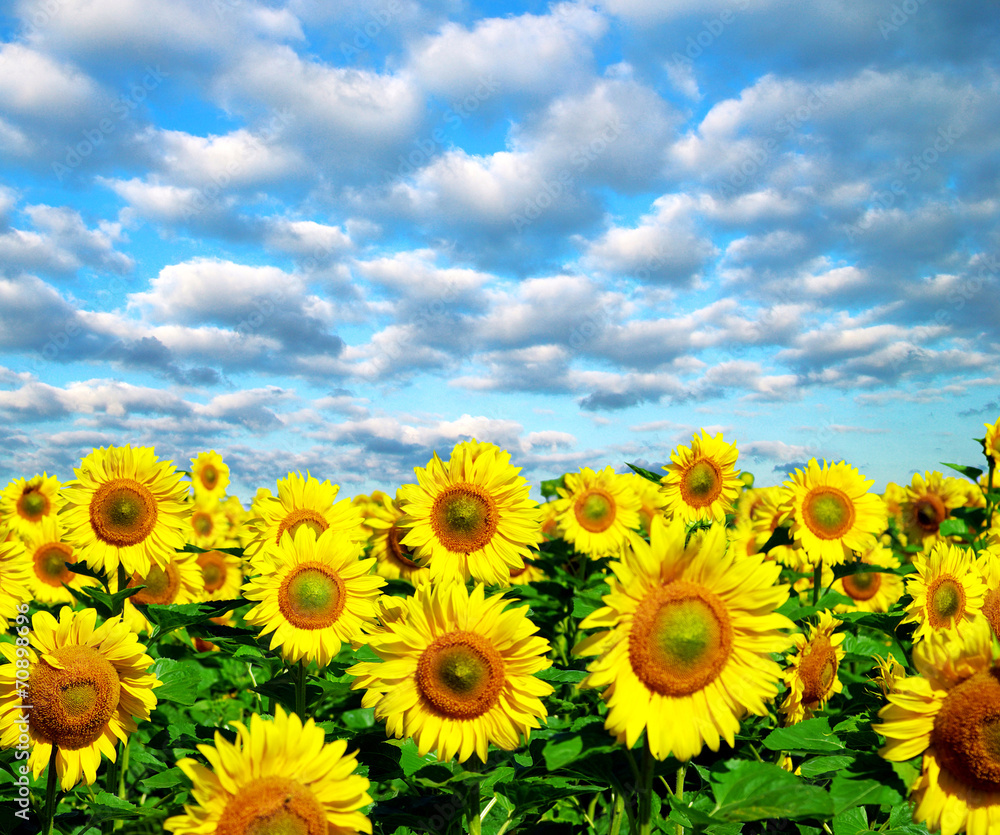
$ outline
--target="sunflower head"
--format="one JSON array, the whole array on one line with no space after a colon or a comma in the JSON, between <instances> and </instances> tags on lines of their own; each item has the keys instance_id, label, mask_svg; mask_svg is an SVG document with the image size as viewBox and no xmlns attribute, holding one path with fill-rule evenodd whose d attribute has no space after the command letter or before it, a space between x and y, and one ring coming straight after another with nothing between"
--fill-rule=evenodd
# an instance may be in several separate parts
<instances>
[{"instance_id":1,"label":"sunflower head","mask_svg":"<svg viewBox=\"0 0 1000 835\"><path fill-rule=\"evenodd\" d=\"M56 477L44 473L28 479L19 478L10 482L0 495L0 516L4 525L20 535L26 534L46 520L54 520L62 506L61 486Z\"/></svg>"},{"instance_id":2,"label":"sunflower head","mask_svg":"<svg viewBox=\"0 0 1000 835\"><path fill-rule=\"evenodd\" d=\"M199 453L195 458L191 459L191 467L192 485L196 499L217 501L224 496L229 485L230 475L229 467L223 461L219 454L213 450Z\"/></svg>"},{"instance_id":3,"label":"sunflower head","mask_svg":"<svg viewBox=\"0 0 1000 835\"><path fill-rule=\"evenodd\" d=\"M978 620L983 607L986 589L979 566L975 563L971 552L944 542L938 542L929 553L915 555L913 563L917 571L906 579L906 589L913 599L908 608L903 623L914 622L918 624L913 640L918 641L935 631L947 630L966 631L973 622Z\"/></svg>"},{"instance_id":4,"label":"sunflower head","mask_svg":"<svg viewBox=\"0 0 1000 835\"><path fill-rule=\"evenodd\" d=\"M808 636L799 634L794 637L797 652L790 660L784 678L789 691L781 708L786 717L786 724L793 724L812 717L813 713L823 707L831 696L842 691L842 685L838 677L839 666L845 656L841 645L845 638L845 634L835 634L835 630L843 622L833 618L830 612L824 611L819 613L817 626L810 626Z\"/></svg>"},{"instance_id":5,"label":"sunflower head","mask_svg":"<svg viewBox=\"0 0 1000 835\"><path fill-rule=\"evenodd\" d=\"M578 473L566 473L563 486L557 488L560 498L554 502L554 511L558 513L556 524L576 550L595 559L611 555L619 555L626 546L633 530L639 529L641 501L629 475L615 473L612 466L598 472L584 466Z\"/></svg>"},{"instance_id":6,"label":"sunflower head","mask_svg":"<svg viewBox=\"0 0 1000 835\"><path fill-rule=\"evenodd\" d=\"M722 432L711 438L703 428L700 435L693 436L691 447L680 445L671 453L671 463L663 467L667 472L661 482L666 499L668 512L689 522L700 521L724 521L726 514L737 499L743 485L734 466L738 456L736 445L724 442Z\"/></svg>"}]
</instances>

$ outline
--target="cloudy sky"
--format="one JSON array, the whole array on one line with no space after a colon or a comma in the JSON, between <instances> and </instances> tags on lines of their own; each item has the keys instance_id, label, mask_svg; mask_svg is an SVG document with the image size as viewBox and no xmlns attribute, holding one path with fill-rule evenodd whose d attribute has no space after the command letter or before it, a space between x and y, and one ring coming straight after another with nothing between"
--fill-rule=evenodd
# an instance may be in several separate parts
<instances>
[{"instance_id":1,"label":"cloudy sky","mask_svg":"<svg viewBox=\"0 0 1000 835\"><path fill-rule=\"evenodd\" d=\"M0 482L46 470L67 481L82 456L98 445L150 445L184 469L199 451L215 448L229 464L241 499L295 469L333 480L348 496L413 480L412 468L470 435L503 445L532 482L584 466L660 465L701 426L739 444L740 466L772 485L812 457L848 460L881 487L947 461L976 463L984 424L1000 417L1000 14L983 0L727 0L607 0L597 3L370 0L341 4L297 0L8 0L0 8Z\"/></svg>"}]
</instances>

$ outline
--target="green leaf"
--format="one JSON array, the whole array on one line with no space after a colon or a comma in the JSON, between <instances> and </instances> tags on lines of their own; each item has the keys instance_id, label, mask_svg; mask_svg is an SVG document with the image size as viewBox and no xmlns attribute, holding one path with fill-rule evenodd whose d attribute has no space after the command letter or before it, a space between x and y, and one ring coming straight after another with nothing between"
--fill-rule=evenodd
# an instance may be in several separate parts
<instances>
[{"instance_id":1,"label":"green leaf","mask_svg":"<svg viewBox=\"0 0 1000 835\"><path fill-rule=\"evenodd\" d=\"M189 603L185 604L148 604L142 607L143 614L157 627L149 638L152 640L177 629L207 622L212 618L221 616L247 603L243 598L238 599Z\"/></svg>"},{"instance_id":2,"label":"green leaf","mask_svg":"<svg viewBox=\"0 0 1000 835\"><path fill-rule=\"evenodd\" d=\"M855 757L844 755L830 755L828 756L817 756L802 762L799 769L803 777L810 778L820 775L843 770L853 763Z\"/></svg>"},{"instance_id":3,"label":"green leaf","mask_svg":"<svg viewBox=\"0 0 1000 835\"><path fill-rule=\"evenodd\" d=\"M775 818L793 819L830 816L834 807L831 797L821 788L808 785L799 778L775 765L768 763L735 760L727 762L730 772L716 773L711 781L716 803L713 817L729 821L748 821Z\"/></svg>"},{"instance_id":4,"label":"green leaf","mask_svg":"<svg viewBox=\"0 0 1000 835\"><path fill-rule=\"evenodd\" d=\"M831 729L827 717L818 717L797 723L789 727L775 729L762 741L769 750L800 752L827 752L843 750L844 746Z\"/></svg>"},{"instance_id":5,"label":"green leaf","mask_svg":"<svg viewBox=\"0 0 1000 835\"><path fill-rule=\"evenodd\" d=\"M544 498L548 499L558 496L558 489L564 486L564 476L560 476L559 478L546 480L541 481L541 493Z\"/></svg>"},{"instance_id":6,"label":"green leaf","mask_svg":"<svg viewBox=\"0 0 1000 835\"><path fill-rule=\"evenodd\" d=\"M554 666L534 674L538 678L549 682L564 683L576 683L583 680L589 674L585 671L559 668Z\"/></svg>"},{"instance_id":7,"label":"green leaf","mask_svg":"<svg viewBox=\"0 0 1000 835\"><path fill-rule=\"evenodd\" d=\"M68 563L65 564L67 569L72 573L84 576L99 581L103 586L107 587L107 581L104 573L96 571L87 564L83 562Z\"/></svg>"},{"instance_id":8,"label":"green leaf","mask_svg":"<svg viewBox=\"0 0 1000 835\"><path fill-rule=\"evenodd\" d=\"M830 795L834 804L834 813L838 814L850 808L863 805L886 805L891 806L902 802L902 798L899 792L877 780L867 779L856 779L843 775L839 775L833 779L830 788Z\"/></svg>"},{"instance_id":9,"label":"green leaf","mask_svg":"<svg viewBox=\"0 0 1000 835\"><path fill-rule=\"evenodd\" d=\"M173 767L152 776L142 778L142 785L144 789L169 788L184 783L186 778L183 772L177 767Z\"/></svg>"},{"instance_id":10,"label":"green leaf","mask_svg":"<svg viewBox=\"0 0 1000 835\"><path fill-rule=\"evenodd\" d=\"M782 545L791 545L793 541L790 534L790 528L785 526L778 526L761 548L760 551L765 554L773 548Z\"/></svg>"},{"instance_id":11,"label":"green leaf","mask_svg":"<svg viewBox=\"0 0 1000 835\"><path fill-rule=\"evenodd\" d=\"M128 801L119 798L105 791L98 791L95 796L94 801L88 803L87 810L90 815L89 824L98 823L109 820L123 820L137 818L146 814L145 810Z\"/></svg>"},{"instance_id":12,"label":"green leaf","mask_svg":"<svg viewBox=\"0 0 1000 835\"><path fill-rule=\"evenodd\" d=\"M124 589L118 592L111 594L97 587L90 586L79 589L65 586L76 599L88 607L95 608L103 618L109 618L113 613L122 611L125 599L139 593L145 586L138 586Z\"/></svg>"},{"instance_id":13,"label":"green leaf","mask_svg":"<svg viewBox=\"0 0 1000 835\"><path fill-rule=\"evenodd\" d=\"M834 835L859 835L870 832L868 821L867 814L863 806L849 809L838 815L833 818L833 829Z\"/></svg>"},{"instance_id":14,"label":"green leaf","mask_svg":"<svg viewBox=\"0 0 1000 835\"><path fill-rule=\"evenodd\" d=\"M600 723L586 727L576 732L558 733L546 742L542 750L542 754L548 771L554 771L564 767L584 757L590 757L614 750L618 746Z\"/></svg>"},{"instance_id":15,"label":"green leaf","mask_svg":"<svg viewBox=\"0 0 1000 835\"><path fill-rule=\"evenodd\" d=\"M168 658L162 658L157 660L153 668L153 672L161 682L161 686L153 691L159 701L169 701L189 706L199 700L198 691L201 685L203 676L203 669L197 661L179 661Z\"/></svg>"},{"instance_id":16,"label":"green leaf","mask_svg":"<svg viewBox=\"0 0 1000 835\"><path fill-rule=\"evenodd\" d=\"M651 471L631 463L626 462L626 465L636 473L645 478L659 485L661 482L662 477Z\"/></svg>"},{"instance_id":17,"label":"green leaf","mask_svg":"<svg viewBox=\"0 0 1000 835\"><path fill-rule=\"evenodd\" d=\"M373 727L375 723L374 716L374 708L360 708L343 712L340 717L346 727L352 730L356 730Z\"/></svg>"},{"instance_id":18,"label":"green leaf","mask_svg":"<svg viewBox=\"0 0 1000 835\"><path fill-rule=\"evenodd\" d=\"M970 537L970 532L967 524L965 520L956 518L948 518L941 522L939 528L939 532L941 536L958 536L966 538Z\"/></svg>"},{"instance_id":19,"label":"green leaf","mask_svg":"<svg viewBox=\"0 0 1000 835\"><path fill-rule=\"evenodd\" d=\"M983 470L975 467L944 462L939 462L943 466L948 467L964 475L975 482L983 473Z\"/></svg>"},{"instance_id":20,"label":"green leaf","mask_svg":"<svg viewBox=\"0 0 1000 835\"><path fill-rule=\"evenodd\" d=\"M425 766L437 762L437 758L433 753L429 753L422 756L418 755L418 747L412 738L407 738L400 746L401 755L399 763L405 776L409 777Z\"/></svg>"}]
</instances>

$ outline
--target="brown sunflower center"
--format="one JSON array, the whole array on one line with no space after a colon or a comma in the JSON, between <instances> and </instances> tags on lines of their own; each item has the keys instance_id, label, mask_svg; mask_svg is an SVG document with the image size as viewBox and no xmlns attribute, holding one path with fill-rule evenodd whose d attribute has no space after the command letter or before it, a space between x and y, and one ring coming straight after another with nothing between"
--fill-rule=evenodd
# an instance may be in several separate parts
<instances>
[{"instance_id":1,"label":"brown sunflower center","mask_svg":"<svg viewBox=\"0 0 1000 835\"><path fill-rule=\"evenodd\" d=\"M128 585L129 589L141 585L146 587L129 598L134 604L153 604L166 605L174 602L180 589L181 582L180 573L175 563L171 561L167 565L165 569L154 565L144 578L135 573Z\"/></svg>"},{"instance_id":2,"label":"brown sunflower center","mask_svg":"<svg viewBox=\"0 0 1000 835\"><path fill-rule=\"evenodd\" d=\"M320 629L330 626L341 616L346 600L344 581L330 567L318 562L306 562L293 567L282 581L278 593L278 606L285 619L295 627L308 630Z\"/></svg>"},{"instance_id":3,"label":"brown sunflower center","mask_svg":"<svg viewBox=\"0 0 1000 835\"><path fill-rule=\"evenodd\" d=\"M219 473L217 469L214 465L209 463L204 465L201 469L199 475L199 479L204 486L210 490L216 485L219 479Z\"/></svg>"},{"instance_id":4,"label":"brown sunflower center","mask_svg":"<svg viewBox=\"0 0 1000 835\"><path fill-rule=\"evenodd\" d=\"M983 615L985 616L995 636L1000 636L1000 589L989 589L985 595L982 610Z\"/></svg>"},{"instance_id":5,"label":"brown sunflower center","mask_svg":"<svg viewBox=\"0 0 1000 835\"><path fill-rule=\"evenodd\" d=\"M828 486L823 486L811 489L803 502L803 519L813 534L822 539L838 539L845 535L853 525L855 517L855 510L853 502L844 492L837 488Z\"/></svg>"},{"instance_id":6,"label":"brown sunflower center","mask_svg":"<svg viewBox=\"0 0 1000 835\"><path fill-rule=\"evenodd\" d=\"M941 766L966 786L984 792L1000 792L1000 683L996 669L975 674L950 689L934 719L931 742Z\"/></svg>"},{"instance_id":7,"label":"brown sunflower center","mask_svg":"<svg viewBox=\"0 0 1000 835\"><path fill-rule=\"evenodd\" d=\"M708 506L720 496L723 486L723 479L721 470L717 464L710 459L703 458L696 461L682 474L679 485L682 499L689 506L699 508Z\"/></svg>"},{"instance_id":8,"label":"brown sunflower center","mask_svg":"<svg viewBox=\"0 0 1000 835\"><path fill-rule=\"evenodd\" d=\"M446 487L435 499L430 512L431 527L439 541L447 550L458 553L468 553L479 550L489 543L496 532L498 523L498 512L495 500L489 493L477 485L461 482Z\"/></svg>"},{"instance_id":9,"label":"brown sunflower center","mask_svg":"<svg viewBox=\"0 0 1000 835\"><path fill-rule=\"evenodd\" d=\"M325 835L335 827L328 825L324 807L311 790L296 781L284 777L270 776L253 779L232 796L222 813L214 831L218 835Z\"/></svg>"},{"instance_id":10,"label":"brown sunflower center","mask_svg":"<svg viewBox=\"0 0 1000 835\"><path fill-rule=\"evenodd\" d=\"M867 601L877 594L882 582L881 574L877 572L859 572L844 577L842 581L844 589L848 596L857 601Z\"/></svg>"},{"instance_id":11,"label":"brown sunflower center","mask_svg":"<svg viewBox=\"0 0 1000 835\"><path fill-rule=\"evenodd\" d=\"M476 633L458 630L436 638L421 655L417 668L416 680L419 691L428 703L442 715L456 719L471 719L484 714L495 705L505 682L505 664L499 652L488 639Z\"/></svg>"},{"instance_id":12,"label":"brown sunflower center","mask_svg":"<svg viewBox=\"0 0 1000 835\"><path fill-rule=\"evenodd\" d=\"M579 524L586 530L593 533L599 533L608 529L614 522L616 515L616 504L614 498L607 492L598 488L588 488L586 492L577 499L574 505L574 513Z\"/></svg>"},{"instance_id":13,"label":"brown sunflower center","mask_svg":"<svg viewBox=\"0 0 1000 835\"><path fill-rule=\"evenodd\" d=\"M411 559L411 552L402 545L400 541L402 536L406 534L407 530L402 530L394 524L388 529L387 538L388 552L392 559L407 569L416 569L421 567Z\"/></svg>"},{"instance_id":14,"label":"brown sunflower center","mask_svg":"<svg viewBox=\"0 0 1000 835\"><path fill-rule=\"evenodd\" d=\"M202 571L203 582L205 590L209 592L215 592L224 585L227 575L227 567L224 555L218 551L209 551L198 555L197 562Z\"/></svg>"},{"instance_id":15,"label":"brown sunflower center","mask_svg":"<svg viewBox=\"0 0 1000 835\"><path fill-rule=\"evenodd\" d=\"M925 494L914 503L913 510L913 517L917 527L928 534L936 534L941 523L947 517L947 510L941 499L936 494Z\"/></svg>"},{"instance_id":16,"label":"brown sunflower center","mask_svg":"<svg viewBox=\"0 0 1000 835\"><path fill-rule=\"evenodd\" d=\"M38 547L34 554L34 567L36 575L40 580L48 585L58 588L64 583L70 583L75 575L67 568L66 563L74 563L71 546L60 542L49 542Z\"/></svg>"},{"instance_id":17,"label":"brown sunflower center","mask_svg":"<svg viewBox=\"0 0 1000 835\"><path fill-rule=\"evenodd\" d=\"M201 537L207 537L212 533L214 526L212 515L204 511L195 511L192 516L192 527L195 533Z\"/></svg>"},{"instance_id":18,"label":"brown sunflower center","mask_svg":"<svg viewBox=\"0 0 1000 835\"><path fill-rule=\"evenodd\" d=\"M298 508L286 515L279 526L275 542L280 545L283 534L287 531L294 539L296 532L303 526L310 528L318 538L330 525L320 512L311 508Z\"/></svg>"},{"instance_id":19,"label":"brown sunflower center","mask_svg":"<svg viewBox=\"0 0 1000 835\"><path fill-rule=\"evenodd\" d=\"M798 674L803 686L802 703L807 706L814 706L824 701L829 695L837 676L838 666L836 652L827 636L821 635L809 642L800 655Z\"/></svg>"},{"instance_id":20,"label":"brown sunflower center","mask_svg":"<svg viewBox=\"0 0 1000 835\"><path fill-rule=\"evenodd\" d=\"M723 603L717 596L699 584L681 580L657 588L647 594L637 607L629 637L629 657L633 672L651 689L665 696L683 696L699 691L715 680L725 666L732 649L733 633L731 621Z\"/></svg>"},{"instance_id":21,"label":"brown sunflower center","mask_svg":"<svg viewBox=\"0 0 1000 835\"><path fill-rule=\"evenodd\" d=\"M39 520L48 514L50 506L48 497L43 493L34 487L29 487L22 494L17 503L17 510L19 515L26 520L34 522Z\"/></svg>"},{"instance_id":22,"label":"brown sunflower center","mask_svg":"<svg viewBox=\"0 0 1000 835\"><path fill-rule=\"evenodd\" d=\"M118 478L100 485L91 499L89 509L90 522L96 537L109 545L125 547L136 545L144 541L154 528L158 512L156 499L147 487L132 479Z\"/></svg>"},{"instance_id":23,"label":"brown sunflower center","mask_svg":"<svg viewBox=\"0 0 1000 835\"><path fill-rule=\"evenodd\" d=\"M92 647L81 645L69 645L55 648L50 655L59 666L54 666L42 658L31 669L29 679L30 725L40 736L66 750L77 750L94 743L119 706L120 682L116 669L104 656Z\"/></svg>"},{"instance_id":24,"label":"brown sunflower center","mask_svg":"<svg viewBox=\"0 0 1000 835\"><path fill-rule=\"evenodd\" d=\"M933 580L928 587L926 608L929 622L935 628L949 627L964 616L966 600L965 591L961 583L950 575L941 575Z\"/></svg>"}]
</instances>

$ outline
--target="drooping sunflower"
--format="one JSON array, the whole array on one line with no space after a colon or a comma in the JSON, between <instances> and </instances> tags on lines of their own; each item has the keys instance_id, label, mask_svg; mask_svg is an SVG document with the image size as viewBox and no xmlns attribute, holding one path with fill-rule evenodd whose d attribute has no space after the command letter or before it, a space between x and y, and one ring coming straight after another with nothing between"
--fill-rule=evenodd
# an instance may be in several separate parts
<instances>
[{"instance_id":1,"label":"drooping sunflower","mask_svg":"<svg viewBox=\"0 0 1000 835\"><path fill-rule=\"evenodd\" d=\"M418 483L403 485L396 494L404 515L399 525L408 529L400 543L411 550L416 562L429 568L432 582L473 579L492 585L509 585L510 570L521 567L539 539L540 512L536 503L529 498L530 485L510 463L510 453L493 444L474 441L456 444L446 464L435 453L425 468L415 468Z\"/></svg>"},{"instance_id":2,"label":"drooping sunflower","mask_svg":"<svg viewBox=\"0 0 1000 835\"><path fill-rule=\"evenodd\" d=\"M95 569L113 574L120 563L127 574L146 574L152 565L163 565L174 552L183 548L189 510L186 484L172 463L158 461L153 448L127 446L96 449L84 458L76 472L76 480L63 487L65 504L60 517L66 542L73 546L77 557Z\"/></svg>"},{"instance_id":3,"label":"drooping sunflower","mask_svg":"<svg viewBox=\"0 0 1000 835\"><path fill-rule=\"evenodd\" d=\"M229 467L223 461L219 454L212 450L199 453L191 462L192 485L195 498L204 501L210 500L215 501L221 500L225 495L230 479Z\"/></svg>"},{"instance_id":4,"label":"drooping sunflower","mask_svg":"<svg viewBox=\"0 0 1000 835\"><path fill-rule=\"evenodd\" d=\"M933 635L913 647L913 662L919 674L895 681L886 706L879 711L882 722L872 727L887 739L880 753L886 759L898 763L923 754L921 775L911 788L911 797L916 803L913 820L925 823L930 831L950 835L963 831L969 835L992 835L1000 830L1000 750L996 744L1000 701L1000 676L989 630L983 621L964 636L951 634Z\"/></svg>"},{"instance_id":5,"label":"drooping sunflower","mask_svg":"<svg viewBox=\"0 0 1000 835\"><path fill-rule=\"evenodd\" d=\"M654 518L649 543L636 539L621 561L611 563L610 594L603 598L605 606L587 616L579 626L603 629L574 646L574 654L598 657L587 666L589 674L580 686L603 688L602 697L609 707L605 727L631 749L645 728L650 751L660 760L670 755L685 761L699 753L706 744L715 752L723 739L732 747L743 714L766 715L766 702L774 698L782 671L770 655L788 649L793 622L774 611L787 600L788 586L775 584L781 567L759 555L737 555L726 551L726 531L717 524L685 546L685 521L677 517L669 523Z\"/></svg>"},{"instance_id":6,"label":"drooping sunflower","mask_svg":"<svg viewBox=\"0 0 1000 835\"><path fill-rule=\"evenodd\" d=\"M687 522L704 521L724 522L726 513L731 511L743 485L734 466L738 457L738 450L735 444L725 443L721 432L711 438L703 428L700 435L693 435L691 447L680 445L671 454L671 463L662 468L668 473L661 479L661 488L667 500L666 513Z\"/></svg>"},{"instance_id":7,"label":"drooping sunflower","mask_svg":"<svg viewBox=\"0 0 1000 835\"><path fill-rule=\"evenodd\" d=\"M0 518L5 526L20 536L40 524L43 520L55 518L62 506L61 486L57 478L44 473L28 479L19 478L10 482L0 495Z\"/></svg>"},{"instance_id":8,"label":"drooping sunflower","mask_svg":"<svg viewBox=\"0 0 1000 835\"><path fill-rule=\"evenodd\" d=\"M868 491L873 482L864 478L857 469L844 462L820 465L816 459L811 459L805 470L798 469L785 484L791 492L789 503L792 522L791 533L796 540L800 540L810 560L832 565L843 563L854 551L865 552L871 549L887 525L887 512L881 496Z\"/></svg>"},{"instance_id":9,"label":"drooping sunflower","mask_svg":"<svg viewBox=\"0 0 1000 835\"><path fill-rule=\"evenodd\" d=\"M15 618L19 604L32 600L31 585L31 563L22 541L15 539L0 541L0 621L3 625L3 631L6 631L9 621Z\"/></svg>"},{"instance_id":10,"label":"drooping sunflower","mask_svg":"<svg viewBox=\"0 0 1000 835\"><path fill-rule=\"evenodd\" d=\"M788 659L788 666L784 673L784 680L788 690L780 710L785 716L785 724L790 725L812 718L815 711L822 709L830 698L844 689L838 677L839 666L845 656L841 645L846 637L843 633L835 634L835 630L843 622L833 618L829 610L819 612L817 625L810 625L808 636L800 633L793 636L796 653Z\"/></svg>"},{"instance_id":11,"label":"drooping sunflower","mask_svg":"<svg viewBox=\"0 0 1000 835\"><path fill-rule=\"evenodd\" d=\"M843 604L837 605L834 610L837 613L852 611L885 612L902 596L904 589L903 579L893 571L901 565L890 549L880 543L861 557L860 561L876 568L891 569L887 571L864 571L848 575L836 580L833 584L832 589L852 599L852 605Z\"/></svg>"},{"instance_id":12,"label":"drooping sunflower","mask_svg":"<svg viewBox=\"0 0 1000 835\"><path fill-rule=\"evenodd\" d=\"M131 629L136 633L150 630L151 624L138 606L146 604L164 605L189 603L198 600L202 586L201 575L195 553L177 552L162 566L153 565L144 576L136 573L128 580L127 587L145 586L142 590L126 599L122 616ZM118 590L117 578L111 578L110 587L113 592Z\"/></svg>"},{"instance_id":13,"label":"drooping sunflower","mask_svg":"<svg viewBox=\"0 0 1000 835\"><path fill-rule=\"evenodd\" d=\"M254 535L246 547L247 555L254 560L259 553L266 558L268 552L281 545L282 537L287 531L293 535L304 526L310 529L318 536L327 530L333 530L343 538L362 543L366 539L360 511L347 499L334 503L340 487L327 480L320 482L308 472L305 477L298 473L292 473L277 482L278 495L274 496L266 489L259 490L253 502L250 519L247 523Z\"/></svg>"},{"instance_id":14,"label":"drooping sunflower","mask_svg":"<svg viewBox=\"0 0 1000 835\"><path fill-rule=\"evenodd\" d=\"M270 571L251 579L244 589L246 599L257 602L245 615L247 623L262 627L262 634L273 633L270 648L280 647L283 656L290 661L315 661L322 669L339 652L342 643L359 639L362 633L362 624L372 619L375 613L374 603L386 581L382 577L369 573L376 559L361 557L361 544L346 537L343 532L331 527L317 535L310 525L301 525L294 534L282 538L278 546L269 550Z\"/></svg>"},{"instance_id":15,"label":"drooping sunflower","mask_svg":"<svg viewBox=\"0 0 1000 835\"><path fill-rule=\"evenodd\" d=\"M596 559L607 556L620 556L632 537L631 532L639 528L640 499L631 485L628 476L615 473L612 466L608 466L598 473L587 467L582 467L579 473L566 473L563 486L557 488L559 498L553 503L559 514L557 518L558 526L563 536L579 552Z\"/></svg>"},{"instance_id":16,"label":"drooping sunflower","mask_svg":"<svg viewBox=\"0 0 1000 835\"><path fill-rule=\"evenodd\" d=\"M215 746L199 745L198 750L212 768L207 768L189 757L176 763L193 784L192 795L196 805L185 805L183 814L166 819L164 828L176 835L267 835L281 833L292 835L341 835L373 832L370 820L359 810L371 803L368 778L355 773L358 765L356 753L346 754L348 742L341 740L326 744L324 731L310 718L304 725L296 714L286 714L279 704L271 722L254 713L250 718L249 728L241 722L229 721L238 734L234 745L215 732Z\"/></svg>"},{"instance_id":17,"label":"drooping sunflower","mask_svg":"<svg viewBox=\"0 0 1000 835\"><path fill-rule=\"evenodd\" d=\"M435 749L439 760L446 761L455 755L463 763L474 753L485 763L490 743L509 751L519 747L547 714L541 698L550 694L554 688L534 675L552 664L545 656L550 646L527 616L525 608L506 608L511 601L498 594L487 598L482 583L469 592L463 583L454 582L419 586L400 617L369 635L369 644L382 662L359 662L347 671L358 678L351 687L368 689L361 704L375 709L375 718L386 721L387 735L414 738L421 756Z\"/></svg>"},{"instance_id":18,"label":"drooping sunflower","mask_svg":"<svg viewBox=\"0 0 1000 835\"><path fill-rule=\"evenodd\" d=\"M102 754L115 762L117 744L137 729L134 719L147 720L157 701L153 690L160 683L149 669L153 661L122 619L114 616L97 627L94 608L75 612L65 605L59 612L59 621L46 611L33 615L29 648L0 644L0 651L10 663L0 667L0 747L14 747L25 726L17 721L27 717L31 749L28 764L37 778L48 764L53 744L57 746L56 767L62 789L67 791L81 780L93 785ZM26 649L29 663L27 685L19 684L16 661Z\"/></svg>"},{"instance_id":19,"label":"drooping sunflower","mask_svg":"<svg viewBox=\"0 0 1000 835\"><path fill-rule=\"evenodd\" d=\"M75 564L77 560L73 547L65 541L59 520L55 518L47 518L33 530L21 535L32 567L29 577L29 586L33 598L44 604L75 604L75 598L65 586L76 589L97 585L97 580L72 572L66 564Z\"/></svg>"},{"instance_id":20,"label":"drooping sunflower","mask_svg":"<svg viewBox=\"0 0 1000 835\"><path fill-rule=\"evenodd\" d=\"M381 500L377 503L367 503L364 507L364 523L372 532L372 542L371 555L377 559L376 572L387 579L402 578L416 586L431 581L431 572L428 567L420 565L412 560L413 554L401 542L407 531L398 524L404 515L397 502L384 493L380 493Z\"/></svg>"},{"instance_id":21,"label":"drooping sunflower","mask_svg":"<svg viewBox=\"0 0 1000 835\"><path fill-rule=\"evenodd\" d=\"M959 479L947 478L937 471L925 471L924 477L915 472L910 485L906 487L905 494L901 509L905 534L909 543L922 545L926 552L940 540L939 531L940 524L948 517L951 511L963 505L965 498Z\"/></svg>"},{"instance_id":22,"label":"drooping sunflower","mask_svg":"<svg viewBox=\"0 0 1000 835\"><path fill-rule=\"evenodd\" d=\"M913 598L906 610L907 614L902 623L918 623L913 638L915 642L938 630L965 632L981 614L986 590L979 567L974 561L972 552L945 542L938 542L928 554L922 553L915 556L913 562L916 572L906 578L906 590Z\"/></svg>"}]
</instances>

